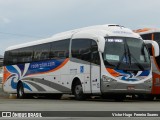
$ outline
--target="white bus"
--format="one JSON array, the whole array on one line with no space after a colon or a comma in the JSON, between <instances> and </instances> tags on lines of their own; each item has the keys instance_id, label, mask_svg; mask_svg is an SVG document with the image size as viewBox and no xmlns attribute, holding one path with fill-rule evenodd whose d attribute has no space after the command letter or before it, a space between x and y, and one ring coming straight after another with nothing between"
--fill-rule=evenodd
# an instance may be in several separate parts
<instances>
[{"instance_id":1,"label":"white bus","mask_svg":"<svg viewBox=\"0 0 160 120\"><path fill-rule=\"evenodd\" d=\"M115 99L120 100L124 98L126 94L150 94L152 85L152 76L151 67L150 56L144 42L139 35L126 28L125 27L113 24L108 24L106 25L101 25L88 27L65 32L55 35L50 38L32 42L26 43L20 45L12 46L6 49L4 59L4 66L3 87L4 91L9 93L16 94L18 98L23 98L28 95L39 94L43 94L50 95L56 98L60 98L62 94L74 94L76 99L79 100L85 99L86 97L91 95L114 96ZM159 55L159 51L155 50L155 55Z\"/></svg>"}]
</instances>

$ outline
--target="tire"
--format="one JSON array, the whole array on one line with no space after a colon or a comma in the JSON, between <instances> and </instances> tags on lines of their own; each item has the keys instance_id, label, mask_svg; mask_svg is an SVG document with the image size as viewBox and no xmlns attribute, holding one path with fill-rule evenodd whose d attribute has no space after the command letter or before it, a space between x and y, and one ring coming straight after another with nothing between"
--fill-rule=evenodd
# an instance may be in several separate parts
<instances>
[{"instance_id":1,"label":"tire","mask_svg":"<svg viewBox=\"0 0 160 120\"><path fill-rule=\"evenodd\" d=\"M84 96L82 85L79 83L77 83L74 87L74 91L75 99L78 100L85 100L86 98L85 94Z\"/></svg>"},{"instance_id":2,"label":"tire","mask_svg":"<svg viewBox=\"0 0 160 120\"><path fill-rule=\"evenodd\" d=\"M17 97L18 99L22 99L25 98L24 87L23 88L23 83L19 83L17 89Z\"/></svg>"}]
</instances>

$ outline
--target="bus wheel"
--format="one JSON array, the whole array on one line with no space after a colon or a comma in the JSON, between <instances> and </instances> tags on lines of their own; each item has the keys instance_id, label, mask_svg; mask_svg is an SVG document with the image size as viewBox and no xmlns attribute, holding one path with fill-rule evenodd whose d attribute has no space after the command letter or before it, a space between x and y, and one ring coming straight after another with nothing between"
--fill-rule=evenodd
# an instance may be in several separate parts
<instances>
[{"instance_id":1,"label":"bus wheel","mask_svg":"<svg viewBox=\"0 0 160 120\"><path fill-rule=\"evenodd\" d=\"M22 83L19 83L17 89L17 97L18 99L22 99L25 98L24 88Z\"/></svg>"},{"instance_id":2,"label":"bus wheel","mask_svg":"<svg viewBox=\"0 0 160 120\"><path fill-rule=\"evenodd\" d=\"M82 85L79 83L75 85L74 90L75 99L78 100L84 100L85 99L85 95L83 93Z\"/></svg>"}]
</instances>

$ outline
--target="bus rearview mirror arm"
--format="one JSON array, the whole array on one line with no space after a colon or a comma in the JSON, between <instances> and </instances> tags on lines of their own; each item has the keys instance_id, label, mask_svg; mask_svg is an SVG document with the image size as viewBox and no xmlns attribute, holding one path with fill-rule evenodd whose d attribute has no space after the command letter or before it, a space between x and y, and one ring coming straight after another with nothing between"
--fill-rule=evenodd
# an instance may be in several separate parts
<instances>
[{"instance_id":1,"label":"bus rearview mirror arm","mask_svg":"<svg viewBox=\"0 0 160 120\"><path fill-rule=\"evenodd\" d=\"M154 55L155 57L159 56L159 46L157 42L152 40L144 40L145 44L152 44L152 45L154 48Z\"/></svg>"}]
</instances>

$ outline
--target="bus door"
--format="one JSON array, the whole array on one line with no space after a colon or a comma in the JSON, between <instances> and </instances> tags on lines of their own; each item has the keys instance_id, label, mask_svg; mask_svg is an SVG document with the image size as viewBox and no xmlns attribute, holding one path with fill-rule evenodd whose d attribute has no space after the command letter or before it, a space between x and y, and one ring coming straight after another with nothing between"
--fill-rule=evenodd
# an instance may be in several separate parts
<instances>
[{"instance_id":1,"label":"bus door","mask_svg":"<svg viewBox=\"0 0 160 120\"><path fill-rule=\"evenodd\" d=\"M100 93L100 59L98 49L97 43L94 41L92 41L91 54L91 89L92 93Z\"/></svg>"}]
</instances>

